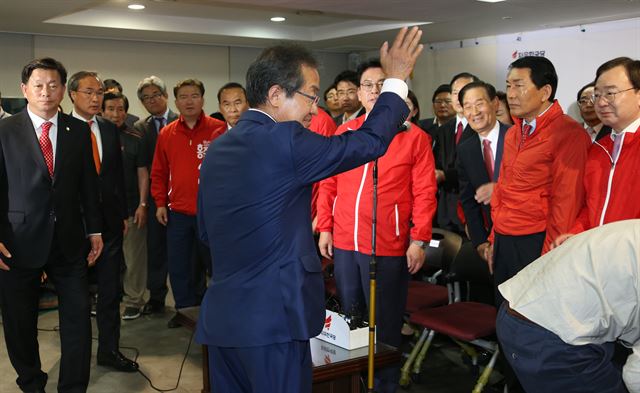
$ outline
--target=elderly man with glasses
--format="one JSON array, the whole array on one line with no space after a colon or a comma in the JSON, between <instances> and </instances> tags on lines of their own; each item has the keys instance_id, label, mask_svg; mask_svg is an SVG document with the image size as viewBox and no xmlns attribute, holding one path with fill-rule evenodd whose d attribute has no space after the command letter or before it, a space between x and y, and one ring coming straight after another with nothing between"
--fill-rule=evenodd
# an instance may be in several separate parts
<instances>
[{"instance_id":1,"label":"elderly man with glasses","mask_svg":"<svg viewBox=\"0 0 640 393\"><path fill-rule=\"evenodd\" d=\"M595 82L591 82L580 89L577 95L577 102L583 122L584 129L593 142L602 138L610 134L611 132L611 127L605 125L601 122L596 113L592 98L594 92Z\"/></svg>"},{"instance_id":2,"label":"elderly man with glasses","mask_svg":"<svg viewBox=\"0 0 640 393\"><path fill-rule=\"evenodd\" d=\"M377 303L377 340L396 347L401 344L401 330L409 276L420 269L425 259L425 249L431 238L431 226L436 207L435 193L437 188L434 174L435 169L430 136L413 123L405 123L406 131L400 132L391 143L385 155L377 160L379 176L377 190L377 245L376 249L378 274ZM353 317L364 317L369 303L369 263L372 255L373 162L321 181L317 205L318 213L317 230L320 234L319 246L322 256L334 260L338 293L343 311ZM358 96L366 111L366 115L341 125L335 135L360 129L379 98L382 86L386 76L378 60L372 60L361 65L358 70L359 80ZM399 368L390 368L379 373L377 392L395 392L399 378Z\"/></svg>"},{"instance_id":3,"label":"elderly man with glasses","mask_svg":"<svg viewBox=\"0 0 640 393\"><path fill-rule=\"evenodd\" d=\"M637 201L636 190L640 190L640 182L637 175L637 169L640 165L640 139L636 138L640 123L640 61L620 56L601 65L596 72L595 88L591 99L598 117L604 125L612 127L611 135L595 142L589 152L585 170L584 182L585 202L572 228L566 233L556 238L555 245L559 245L574 234L611 222L636 218L640 218L640 205Z\"/></svg>"}]
</instances>

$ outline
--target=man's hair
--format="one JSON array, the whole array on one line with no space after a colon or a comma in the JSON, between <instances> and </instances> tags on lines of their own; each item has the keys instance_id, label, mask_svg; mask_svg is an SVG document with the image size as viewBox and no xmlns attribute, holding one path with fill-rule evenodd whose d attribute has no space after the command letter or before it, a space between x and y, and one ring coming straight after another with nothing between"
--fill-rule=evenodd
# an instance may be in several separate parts
<instances>
[{"instance_id":1,"label":"man's hair","mask_svg":"<svg viewBox=\"0 0 640 393\"><path fill-rule=\"evenodd\" d=\"M509 70L516 68L521 69L528 68L530 71L530 78L534 85L539 89L543 88L547 84L551 86L552 91L549 97L549 102L553 102L557 90L558 78L555 68L550 60L545 57L535 56L526 56L516 60L509 65Z\"/></svg>"},{"instance_id":2,"label":"man's hair","mask_svg":"<svg viewBox=\"0 0 640 393\"><path fill-rule=\"evenodd\" d=\"M595 87L595 82L591 82L585 85L582 88L581 87L577 93L577 101L579 101L583 92L588 88L593 87Z\"/></svg>"},{"instance_id":3,"label":"man's hair","mask_svg":"<svg viewBox=\"0 0 640 393\"><path fill-rule=\"evenodd\" d=\"M323 98L326 103L328 93L333 89L336 89L336 85L335 83L326 88L328 89L324 90Z\"/></svg>"},{"instance_id":4,"label":"man's hair","mask_svg":"<svg viewBox=\"0 0 640 393\"><path fill-rule=\"evenodd\" d=\"M165 83L157 76L152 75L152 76L147 77L140 81L137 87L137 97L141 102L143 95L142 90L148 87L153 86L157 87L160 91L165 97L167 96L166 87Z\"/></svg>"},{"instance_id":5,"label":"man's hair","mask_svg":"<svg viewBox=\"0 0 640 393\"><path fill-rule=\"evenodd\" d=\"M473 83L474 82L481 80L476 76L468 72L463 72L458 74L454 75L449 84L451 86L459 79L465 78L466 79L471 79Z\"/></svg>"},{"instance_id":6,"label":"man's hair","mask_svg":"<svg viewBox=\"0 0 640 393\"><path fill-rule=\"evenodd\" d=\"M363 73L372 68L382 68L382 66L380 60L376 58L373 58L359 64L356 72L357 74L358 86L360 85L360 81Z\"/></svg>"},{"instance_id":7,"label":"man's hair","mask_svg":"<svg viewBox=\"0 0 640 393\"><path fill-rule=\"evenodd\" d=\"M21 78L23 84L27 83L31 75L35 69L41 69L54 70L58 72L60 77L61 83L66 86L67 76L67 72L63 65L58 61L52 58L46 57L32 60L26 65L24 67L22 71Z\"/></svg>"},{"instance_id":8,"label":"man's hair","mask_svg":"<svg viewBox=\"0 0 640 393\"><path fill-rule=\"evenodd\" d=\"M245 89L240 83L234 82L229 82L224 85L218 90L217 95L218 102L220 102L221 95L224 90L231 89L241 89L246 98L247 93Z\"/></svg>"},{"instance_id":9,"label":"man's hair","mask_svg":"<svg viewBox=\"0 0 640 393\"><path fill-rule=\"evenodd\" d=\"M496 88L492 85L483 81L474 81L464 86L460 91L458 95L458 99L461 107L463 104L464 95L471 89L476 88L480 88L484 89L489 99L489 101L493 101L497 96Z\"/></svg>"},{"instance_id":10,"label":"man's hair","mask_svg":"<svg viewBox=\"0 0 640 393\"><path fill-rule=\"evenodd\" d=\"M596 72L596 81L601 75L601 74L609 70L618 66L623 66L626 72L628 78L632 85L634 89L640 89L640 61L636 60L626 57L619 57L614 59L613 59L606 62L599 67Z\"/></svg>"},{"instance_id":11,"label":"man's hair","mask_svg":"<svg viewBox=\"0 0 640 393\"><path fill-rule=\"evenodd\" d=\"M508 108L508 103L506 93L503 91L498 90L497 92L496 90L496 95L499 101L500 101L504 102L507 106Z\"/></svg>"},{"instance_id":12,"label":"man's hair","mask_svg":"<svg viewBox=\"0 0 640 393\"><path fill-rule=\"evenodd\" d=\"M410 119L408 120L416 123L420 118L420 108L418 100L416 96L412 90L408 90L408 94L407 96L410 100L412 102L413 106L416 110L416 114Z\"/></svg>"},{"instance_id":13,"label":"man's hair","mask_svg":"<svg viewBox=\"0 0 640 393\"><path fill-rule=\"evenodd\" d=\"M110 93L105 93L104 98L102 105L102 111L104 111L106 106L106 102L110 100L122 99L123 101L125 112L128 112L129 108L129 103L127 97L121 93L120 93L108 92Z\"/></svg>"},{"instance_id":14,"label":"man's hair","mask_svg":"<svg viewBox=\"0 0 640 393\"><path fill-rule=\"evenodd\" d=\"M266 103L269 90L272 86L277 85L283 89L287 97L293 96L296 90L300 89L304 82L304 78L302 74L302 65L314 68L318 68L318 62L311 52L299 45L289 44L270 47L264 50L259 56L250 66L246 75L246 88L248 104L253 108Z\"/></svg>"},{"instance_id":15,"label":"man's hair","mask_svg":"<svg viewBox=\"0 0 640 393\"><path fill-rule=\"evenodd\" d=\"M123 91L122 85L117 81L114 79L107 79L103 81L104 87L105 85L105 90L109 90L115 87L121 94Z\"/></svg>"},{"instance_id":16,"label":"man's hair","mask_svg":"<svg viewBox=\"0 0 640 393\"><path fill-rule=\"evenodd\" d=\"M80 71L75 73L69 78L68 85L68 95L72 102L74 102L71 93L73 92L77 92L79 85L81 80L88 77L92 77L96 79L104 90L104 85L99 77L97 72L89 71Z\"/></svg>"},{"instance_id":17,"label":"man's hair","mask_svg":"<svg viewBox=\"0 0 640 393\"><path fill-rule=\"evenodd\" d=\"M434 92L432 96L432 103L434 103L436 99L437 95L441 94L442 93L451 93L451 86L448 84L441 84Z\"/></svg>"},{"instance_id":18,"label":"man's hair","mask_svg":"<svg viewBox=\"0 0 640 393\"><path fill-rule=\"evenodd\" d=\"M191 78L190 78L178 82L174 87L173 90L174 97L177 98L178 92L180 88L187 86L193 86L198 88L202 97L204 97L205 89L203 83L197 79Z\"/></svg>"},{"instance_id":19,"label":"man's hair","mask_svg":"<svg viewBox=\"0 0 640 393\"><path fill-rule=\"evenodd\" d=\"M337 86L339 82L348 82L353 84L357 87L359 87L359 78L358 74L354 71L350 70L345 70L341 72L335 77L333 84Z\"/></svg>"}]
</instances>

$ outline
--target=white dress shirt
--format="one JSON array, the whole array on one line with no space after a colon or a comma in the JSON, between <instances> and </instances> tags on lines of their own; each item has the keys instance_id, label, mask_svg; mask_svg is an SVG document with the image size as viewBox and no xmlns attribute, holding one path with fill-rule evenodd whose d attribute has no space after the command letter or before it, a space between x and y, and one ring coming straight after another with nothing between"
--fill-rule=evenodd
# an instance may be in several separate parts
<instances>
[{"instance_id":1,"label":"white dress shirt","mask_svg":"<svg viewBox=\"0 0 640 393\"><path fill-rule=\"evenodd\" d=\"M53 155L53 166L55 169L56 157L57 138L58 128L58 112L50 119L43 119L31 111L27 105L27 112L30 118L32 123L35 130L36 136L39 142L40 137L42 134L42 124L48 121L52 123L51 127L48 134L52 145Z\"/></svg>"},{"instance_id":2,"label":"white dress shirt","mask_svg":"<svg viewBox=\"0 0 640 393\"><path fill-rule=\"evenodd\" d=\"M561 246L544 255L519 272L516 276L499 286L500 292L509 303L510 307L537 324L559 336L566 343L572 345L597 344L619 340L626 346L633 348L633 352L628 358L623 370L623 380L631 393L640 393L640 219L615 222L601 226L572 237Z\"/></svg>"},{"instance_id":3,"label":"white dress shirt","mask_svg":"<svg viewBox=\"0 0 640 393\"><path fill-rule=\"evenodd\" d=\"M485 139L490 140L490 147L493 155L494 163L494 167L497 153L497 146L500 132L499 134L500 125L498 121L496 121L496 124L486 137L484 137L479 135L480 140L480 144L481 154L484 154L483 144ZM495 172L495 167L494 170Z\"/></svg>"}]
</instances>

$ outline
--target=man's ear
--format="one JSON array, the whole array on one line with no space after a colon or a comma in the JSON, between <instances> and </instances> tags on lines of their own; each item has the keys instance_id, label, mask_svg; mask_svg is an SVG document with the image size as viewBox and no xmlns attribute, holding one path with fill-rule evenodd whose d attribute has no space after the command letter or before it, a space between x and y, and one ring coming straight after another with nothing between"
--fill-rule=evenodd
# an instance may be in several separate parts
<instances>
[{"instance_id":1,"label":"man's ear","mask_svg":"<svg viewBox=\"0 0 640 393\"><path fill-rule=\"evenodd\" d=\"M267 96L267 101L272 107L277 108L281 107L284 99L286 95L285 92L280 85L274 85L269 88Z\"/></svg>"}]
</instances>

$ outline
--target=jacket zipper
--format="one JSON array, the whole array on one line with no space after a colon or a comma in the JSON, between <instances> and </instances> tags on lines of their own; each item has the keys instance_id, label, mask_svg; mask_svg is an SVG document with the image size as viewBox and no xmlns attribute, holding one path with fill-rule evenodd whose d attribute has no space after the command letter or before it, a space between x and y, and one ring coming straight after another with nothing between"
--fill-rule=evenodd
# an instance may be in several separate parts
<instances>
[{"instance_id":1,"label":"jacket zipper","mask_svg":"<svg viewBox=\"0 0 640 393\"><path fill-rule=\"evenodd\" d=\"M359 212L359 208L361 195L363 190L367 174L369 163L366 163L363 170L363 173L359 189L357 194L355 206L354 233L354 249L357 253L359 251L358 246L358 234Z\"/></svg>"},{"instance_id":2,"label":"jacket zipper","mask_svg":"<svg viewBox=\"0 0 640 393\"><path fill-rule=\"evenodd\" d=\"M601 214L598 226L604 225L604 220L610 199L611 190L613 177L615 172L616 162L614 162L612 157L606 148L596 141L594 143L604 150L611 162L611 167L608 180L607 189L605 200ZM622 149L624 141L624 132L623 134L621 144L620 151L618 155L618 160L622 152Z\"/></svg>"},{"instance_id":3,"label":"jacket zipper","mask_svg":"<svg viewBox=\"0 0 640 393\"><path fill-rule=\"evenodd\" d=\"M401 236L400 235L399 226L399 219L398 206L399 205L395 204L395 232L397 237Z\"/></svg>"}]
</instances>

